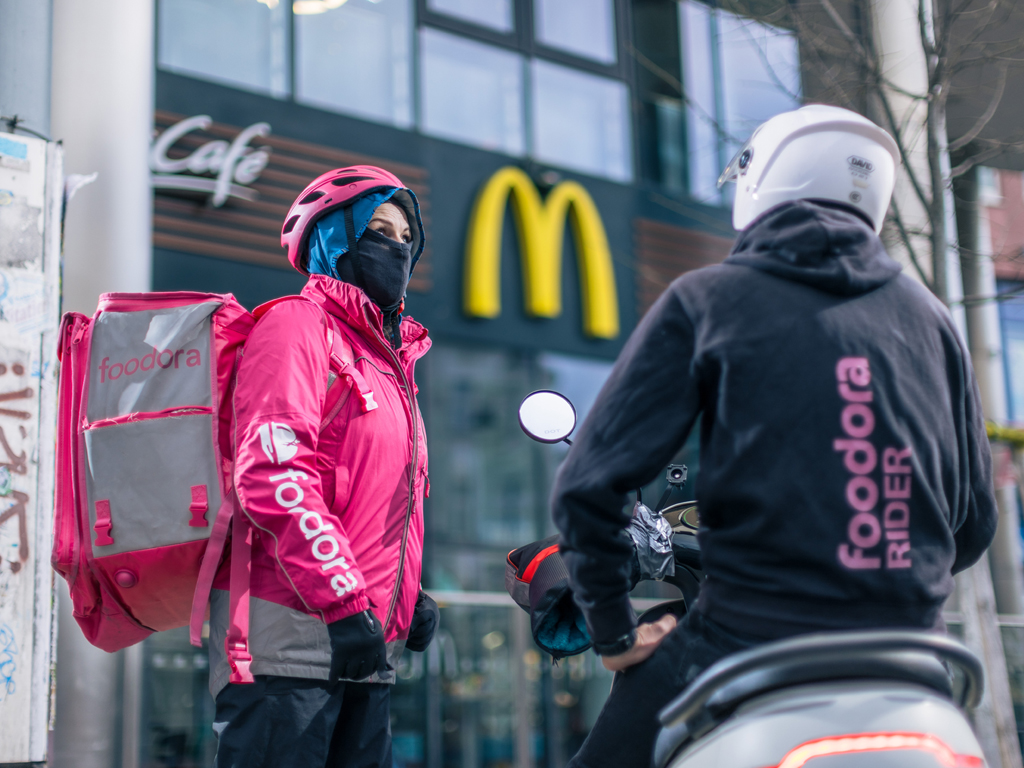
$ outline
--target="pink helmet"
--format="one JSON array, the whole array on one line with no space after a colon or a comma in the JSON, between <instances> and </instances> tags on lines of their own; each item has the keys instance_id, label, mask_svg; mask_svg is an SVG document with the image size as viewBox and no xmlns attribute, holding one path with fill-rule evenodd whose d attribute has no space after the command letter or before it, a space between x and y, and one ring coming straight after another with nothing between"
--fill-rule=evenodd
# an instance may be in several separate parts
<instances>
[{"instance_id":1,"label":"pink helmet","mask_svg":"<svg viewBox=\"0 0 1024 768\"><path fill-rule=\"evenodd\" d=\"M410 221L413 236L412 249L414 265L424 246L423 229L417 198L394 174L375 166L352 166L332 170L316 178L299 194L289 211L282 228L281 245L287 249L287 256L291 264L303 274L307 274L307 244L309 235L316 220L334 209L354 203L357 199L382 189L399 188L391 200L404 209Z\"/></svg>"}]
</instances>

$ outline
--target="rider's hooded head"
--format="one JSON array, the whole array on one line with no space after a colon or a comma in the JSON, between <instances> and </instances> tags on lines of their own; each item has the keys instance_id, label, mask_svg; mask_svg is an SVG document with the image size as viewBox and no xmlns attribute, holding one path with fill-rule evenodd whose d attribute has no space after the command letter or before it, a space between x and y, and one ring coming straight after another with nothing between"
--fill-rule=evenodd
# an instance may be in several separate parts
<instances>
[{"instance_id":1,"label":"rider's hooded head","mask_svg":"<svg viewBox=\"0 0 1024 768\"><path fill-rule=\"evenodd\" d=\"M800 109L780 114L761 125L721 175L718 186L733 180L737 185L733 209L733 226L741 232L767 211L781 204L798 200L823 201L848 207L869 222L876 232L880 232L893 190L896 170L900 161L898 147L890 135L866 118L850 110L824 105L810 105Z\"/></svg>"},{"instance_id":2,"label":"rider's hooded head","mask_svg":"<svg viewBox=\"0 0 1024 768\"><path fill-rule=\"evenodd\" d=\"M282 231L282 243L292 264L303 273L326 275L361 288L382 311L386 328L394 344L400 344L399 327L407 284L424 246L424 233L416 196L396 176L382 169L370 166L353 166L332 171L317 178L298 197L292 206Z\"/></svg>"}]
</instances>

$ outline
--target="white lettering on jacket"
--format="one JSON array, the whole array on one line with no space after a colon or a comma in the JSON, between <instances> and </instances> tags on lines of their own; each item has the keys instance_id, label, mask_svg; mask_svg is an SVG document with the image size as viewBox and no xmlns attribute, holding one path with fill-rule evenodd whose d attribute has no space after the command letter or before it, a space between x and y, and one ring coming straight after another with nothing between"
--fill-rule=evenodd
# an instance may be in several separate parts
<instances>
[{"instance_id":1,"label":"white lettering on jacket","mask_svg":"<svg viewBox=\"0 0 1024 768\"><path fill-rule=\"evenodd\" d=\"M326 573L338 568L342 569L342 573L332 575L330 585L339 598L354 590L358 583L356 577L348 572L351 567L344 556L340 555L341 545L337 538L328 532L335 530L333 524L325 521L319 512L305 509L300 506L305 494L299 483L309 479L305 472L289 468L280 473L269 476L269 481L276 484L274 496L277 503L286 511L298 517L298 526L307 542L311 542L311 553L314 559L322 563L321 570ZM263 425L258 430L264 451L271 460L276 462L288 452L287 459L297 454L298 441L290 427L283 424L271 422ZM279 435L284 441L284 452L278 442Z\"/></svg>"},{"instance_id":2,"label":"white lettering on jacket","mask_svg":"<svg viewBox=\"0 0 1024 768\"><path fill-rule=\"evenodd\" d=\"M833 448L842 455L843 465L851 475L846 485L845 500L852 513L847 528L847 541L838 546L837 558L844 567L857 570L882 568L883 552L875 550L885 539L884 562L886 568L906 568L911 567L909 525L910 513L911 477L910 448L885 448L881 453L882 488L872 474L880 467L877 447L869 439L875 430L875 416L871 406L873 399L869 361L862 357L846 357L839 360L835 371L839 394L845 403L840 418L843 436L833 440ZM881 520L876 512L880 496L885 504Z\"/></svg>"}]
</instances>

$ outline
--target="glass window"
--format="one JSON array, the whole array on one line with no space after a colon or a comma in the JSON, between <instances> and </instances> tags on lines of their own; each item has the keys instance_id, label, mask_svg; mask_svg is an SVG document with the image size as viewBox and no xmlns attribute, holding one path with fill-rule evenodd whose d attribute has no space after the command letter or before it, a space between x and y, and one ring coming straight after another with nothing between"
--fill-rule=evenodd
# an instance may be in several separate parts
<instances>
[{"instance_id":1,"label":"glass window","mask_svg":"<svg viewBox=\"0 0 1024 768\"><path fill-rule=\"evenodd\" d=\"M721 63L722 115L726 132L735 140L725 153L730 159L760 124L773 116L800 107L800 91L798 41L793 33L723 11L717 11L718 55Z\"/></svg>"},{"instance_id":2,"label":"glass window","mask_svg":"<svg viewBox=\"0 0 1024 768\"><path fill-rule=\"evenodd\" d=\"M258 2L254 0L160 0L158 12L158 66L163 69L283 97L289 94L289 79L288 4L269 0Z\"/></svg>"},{"instance_id":3,"label":"glass window","mask_svg":"<svg viewBox=\"0 0 1024 768\"><path fill-rule=\"evenodd\" d=\"M518 405L529 392L546 387L563 392L574 402L580 422L586 416L611 369L611 363L547 353L536 356L440 342L434 346L422 371L426 425L430 443L431 498L426 521L430 528L432 555L424 581L429 588L504 591L505 557L510 550L553 533L548 503L550 484L568 446L536 444L523 433L518 422Z\"/></svg>"},{"instance_id":4,"label":"glass window","mask_svg":"<svg viewBox=\"0 0 1024 768\"><path fill-rule=\"evenodd\" d=\"M432 11L450 16L502 32L510 32L514 29L513 12L513 0L428 0L427 6Z\"/></svg>"},{"instance_id":5,"label":"glass window","mask_svg":"<svg viewBox=\"0 0 1024 768\"><path fill-rule=\"evenodd\" d=\"M1014 422L1024 422L1024 300L1018 295L1007 295L998 305L1003 347L1003 358L1005 382L1007 395L1007 417ZM1009 294L1024 289L1024 283L999 280L995 292L1002 294Z\"/></svg>"},{"instance_id":6,"label":"glass window","mask_svg":"<svg viewBox=\"0 0 1024 768\"><path fill-rule=\"evenodd\" d=\"M613 0L534 0L534 24L537 41L546 45L585 58L612 65L616 60L614 9Z\"/></svg>"},{"instance_id":7,"label":"glass window","mask_svg":"<svg viewBox=\"0 0 1024 768\"><path fill-rule=\"evenodd\" d=\"M421 28L420 35L421 126L426 133L492 150L518 155L525 151L522 93L523 61L520 55L429 28Z\"/></svg>"},{"instance_id":8,"label":"glass window","mask_svg":"<svg viewBox=\"0 0 1024 768\"><path fill-rule=\"evenodd\" d=\"M1002 202L1002 198L999 171L993 168L983 166L979 166L977 175L978 181L978 191L979 201L981 205L991 207L998 207Z\"/></svg>"},{"instance_id":9,"label":"glass window","mask_svg":"<svg viewBox=\"0 0 1024 768\"><path fill-rule=\"evenodd\" d=\"M1007 336L1006 345L1006 351L1005 355L1008 362L1008 376L1010 384L1010 418L1019 422L1024 414L1024 339L1020 329L1014 328L1018 335Z\"/></svg>"},{"instance_id":10,"label":"glass window","mask_svg":"<svg viewBox=\"0 0 1024 768\"><path fill-rule=\"evenodd\" d=\"M188 627L155 633L143 642L143 682L139 764L153 768L177 766L212 766L216 745L216 737L211 727L215 705L208 688L208 651L205 636L202 650L190 646Z\"/></svg>"},{"instance_id":11,"label":"glass window","mask_svg":"<svg viewBox=\"0 0 1024 768\"><path fill-rule=\"evenodd\" d=\"M684 176L685 162L681 139L685 135L684 126L684 108L682 100L657 95L654 102L656 122L657 151L660 173L660 183L668 190L679 193L685 190Z\"/></svg>"},{"instance_id":12,"label":"glass window","mask_svg":"<svg viewBox=\"0 0 1024 768\"><path fill-rule=\"evenodd\" d=\"M305 103L403 127L412 126L411 68L412 58L412 9L410 0L349 0L343 6L310 13L300 13L301 6L296 2L296 98Z\"/></svg>"},{"instance_id":13,"label":"glass window","mask_svg":"<svg viewBox=\"0 0 1024 768\"><path fill-rule=\"evenodd\" d=\"M692 2L683 2L680 9L683 80L688 99L687 114L687 145L690 195L696 199L705 202L716 202L721 199L715 182L725 165L720 155L716 121L716 96L712 42L713 18L711 10L703 4Z\"/></svg>"},{"instance_id":14,"label":"glass window","mask_svg":"<svg viewBox=\"0 0 1024 768\"><path fill-rule=\"evenodd\" d=\"M535 59L532 63L533 155L539 160L568 168L625 182L632 179L631 144L629 122L628 90L624 83Z\"/></svg>"},{"instance_id":15,"label":"glass window","mask_svg":"<svg viewBox=\"0 0 1024 768\"><path fill-rule=\"evenodd\" d=\"M699 201L724 203L729 201L716 187L717 178L727 162L758 125L776 114L799 107L801 90L797 39L792 32L764 24L689 0L680 3L680 38L682 45L683 82L689 101L687 112L687 145L690 194Z\"/></svg>"}]
</instances>

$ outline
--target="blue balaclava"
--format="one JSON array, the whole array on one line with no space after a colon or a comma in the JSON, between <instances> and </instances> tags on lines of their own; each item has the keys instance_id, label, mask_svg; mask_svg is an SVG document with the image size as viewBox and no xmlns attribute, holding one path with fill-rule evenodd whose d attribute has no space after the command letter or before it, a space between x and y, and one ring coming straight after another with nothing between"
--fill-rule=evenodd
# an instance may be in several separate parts
<instances>
[{"instance_id":1,"label":"blue balaclava","mask_svg":"<svg viewBox=\"0 0 1024 768\"><path fill-rule=\"evenodd\" d=\"M422 227L415 198L410 191L397 188L382 188L361 197L351 205L331 211L316 222L310 235L308 267L309 274L324 274L361 288L383 313L384 331L395 348L401 347L400 326L406 288L414 265L423 246ZM379 205L389 201L395 203L406 215L414 232L413 243L399 243L367 227ZM355 248L349 248L354 240Z\"/></svg>"}]
</instances>

